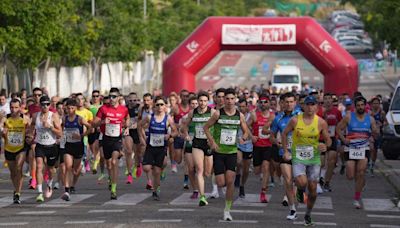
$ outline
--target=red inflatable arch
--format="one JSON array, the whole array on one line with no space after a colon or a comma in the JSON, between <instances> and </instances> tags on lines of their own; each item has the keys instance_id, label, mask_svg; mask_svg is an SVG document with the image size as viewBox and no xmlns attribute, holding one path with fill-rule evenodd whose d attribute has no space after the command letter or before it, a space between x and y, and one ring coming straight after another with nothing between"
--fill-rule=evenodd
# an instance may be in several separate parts
<instances>
[{"instance_id":1,"label":"red inflatable arch","mask_svg":"<svg viewBox=\"0 0 400 228\"><path fill-rule=\"evenodd\" d=\"M296 50L300 53L324 75L324 90L328 92L342 93L345 92L351 94L357 90L358 86L358 65L355 59L345 50L313 19L309 17L296 17L292 18L278 17L271 18L259 17L210 17L205 20L197 29L174 50L164 63L163 68L163 91L164 95L168 95L171 91L179 92L182 88L195 92L196 88L195 77L198 72L221 51L226 50L258 50L274 50L272 51Z\"/></svg>"}]
</instances>

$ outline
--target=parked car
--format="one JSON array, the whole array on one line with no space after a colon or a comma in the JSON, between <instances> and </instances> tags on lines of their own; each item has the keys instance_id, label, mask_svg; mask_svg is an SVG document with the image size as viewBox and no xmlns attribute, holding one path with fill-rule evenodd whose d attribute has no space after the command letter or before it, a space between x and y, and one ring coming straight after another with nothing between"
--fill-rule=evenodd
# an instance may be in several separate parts
<instances>
[{"instance_id":1,"label":"parked car","mask_svg":"<svg viewBox=\"0 0 400 228\"><path fill-rule=\"evenodd\" d=\"M389 110L386 117L388 124L383 127L382 132L382 148L383 154L386 159L395 159L399 158L400 154L400 81L399 81L390 103Z\"/></svg>"},{"instance_id":2,"label":"parked car","mask_svg":"<svg viewBox=\"0 0 400 228\"><path fill-rule=\"evenodd\" d=\"M372 52L373 48L374 47L370 44L366 44L362 42L355 40L343 40L345 41L340 41L339 44L350 53L354 54L357 53L368 53Z\"/></svg>"}]
</instances>

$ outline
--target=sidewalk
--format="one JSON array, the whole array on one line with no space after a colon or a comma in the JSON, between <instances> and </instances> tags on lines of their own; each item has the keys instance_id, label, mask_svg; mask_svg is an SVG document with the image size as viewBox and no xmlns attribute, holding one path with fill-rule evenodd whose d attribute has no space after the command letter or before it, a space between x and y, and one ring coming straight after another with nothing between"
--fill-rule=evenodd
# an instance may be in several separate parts
<instances>
[{"instance_id":1,"label":"sidewalk","mask_svg":"<svg viewBox=\"0 0 400 228\"><path fill-rule=\"evenodd\" d=\"M398 202L396 206L400 207L400 160L386 160L382 158L378 158L375 165L376 169L386 180L394 189L397 193L397 196L395 200Z\"/></svg>"}]
</instances>

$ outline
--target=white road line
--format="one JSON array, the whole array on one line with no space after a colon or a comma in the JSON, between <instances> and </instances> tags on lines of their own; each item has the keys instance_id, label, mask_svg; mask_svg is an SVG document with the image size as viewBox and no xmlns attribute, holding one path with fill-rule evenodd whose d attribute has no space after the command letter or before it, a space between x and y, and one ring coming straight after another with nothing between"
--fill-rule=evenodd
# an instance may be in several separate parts
<instances>
[{"instance_id":1,"label":"white road line","mask_svg":"<svg viewBox=\"0 0 400 228\"><path fill-rule=\"evenodd\" d=\"M118 213L125 212L125 209L114 209L110 210L104 209L106 210L89 210L88 213Z\"/></svg>"},{"instance_id":2,"label":"white road line","mask_svg":"<svg viewBox=\"0 0 400 228\"><path fill-rule=\"evenodd\" d=\"M126 224L119 224L114 227L112 228L122 228L126 226Z\"/></svg>"},{"instance_id":3,"label":"white road line","mask_svg":"<svg viewBox=\"0 0 400 228\"><path fill-rule=\"evenodd\" d=\"M312 215L316 215L327 216L335 216L335 213L321 212L312 212ZM297 214L301 215L305 214L305 212L297 212Z\"/></svg>"},{"instance_id":4,"label":"white road line","mask_svg":"<svg viewBox=\"0 0 400 228\"><path fill-rule=\"evenodd\" d=\"M70 201L65 201L60 198L49 201L39 205L37 207L51 207L59 208L68 207L72 205L73 204L78 203L91 197L95 195L93 194L73 194Z\"/></svg>"},{"instance_id":5,"label":"white road line","mask_svg":"<svg viewBox=\"0 0 400 228\"><path fill-rule=\"evenodd\" d=\"M57 211L25 211L17 213L19 215L46 215L53 214Z\"/></svg>"},{"instance_id":6,"label":"white road line","mask_svg":"<svg viewBox=\"0 0 400 228\"><path fill-rule=\"evenodd\" d=\"M111 200L107 202L106 202L102 205L109 205L128 206L132 206L136 205L146 199L151 196L151 193L129 193L119 196L117 200Z\"/></svg>"},{"instance_id":7,"label":"white road line","mask_svg":"<svg viewBox=\"0 0 400 228\"><path fill-rule=\"evenodd\" d=\"M159 212L192 212L195 210L193 209L184 209L180 208L172 209L166 208L168 209L158 209Z\"/></svg>"},{"instance_id":8,"label":"white road line","mask_svg":"<svg viewBox=\"0 0 400 228\"><path fill-rule=\"evenodd\" d=\"M0 223L0 226L21 226L26 225L29 223L27 222L13 222L15 223L11 222L9 223Z\"/></svg>"},{"instance_id":9,"label":"white road line","mask_svg":"<svg viewBox=\"0 0 400 228\"><path fill-rule=\"evenodd\" d=\"M327 196L318 196L314 206L315 209L333 209L333 206L331 197ZM304 204L299 204L298 208L306 208L306 205Z\"/></svg>"},{"instance_id":10,"label":"white road line","mask_svg":"<svg viewBox=\"0 0 400 228\"><path fill-rule=\"evenodd\" d=\"M337 225L336 223L328 222L314 222L315 225L326 226L337 226ZM302 225L305 223L303 222L295 222L292 224L297 225Z\"/></svg>"},{"instance_id":11,"label":"white road line","mask_svg":"<svg viewBox=\"0 0 400 228\"><path fill-rule=\"evenodd\" d=\"M220 223L243 223L241 224L245 223L254 224L259 222L256 220L235 220L231 221L219 220Z\"/></svg>"},{"instance_id":12,"label":"white road line","mask_svg":"<svg viewBox=\"0 0 400 228\"><path fill-rule=\"evenodd\" d=\"M267 203L261 203L259 199L259 195L257 194L246 194L246 197L244 198L238 198L238 199L234 201L233 205L236 206L242 206L259 207L265 207L269 204ZM267 193L267 197L270 202L271 200L272 196L268 194Z\"/></svg>"},{"instance_id":13,"label":"white road line","mask_svg":"<svg viewBox=\"0 0 400 228\"><path fill-rule=\"evenodd\" d=\"M398 215L387 215L371 214L367 214L367 217L378 218L395 218L400 219L400 216Z\"/></svg>"},{"instance_id":14,"label":"white road line","mask_svg":"<svg viewBox=\"0 0 400 228\"><path fill-rule=\"evenodd\" d=\"M105 222L105 220L90 220L92 221L86 220L88 221L67 221L63 224L101 224Z\"/></svg>"},{"instance_id":15,"label":"white road line","mask_svg":"<svg viewBox=\"0 0 400 228\"><path fill-rule=\"evenodd\" d=\"M371 224L370 227L379 228L400 228L400 226L394 225L377 224Z\"/></svg>"},{"instance_id":16,"label":"white road line","mask_svg":"<svg viewBox=\"0 0 400 228\"><path fill-rule=\"evenodd\" d=\"M193 194L191 193L183 193L178 197L173 200L168 204L173 205L189 205L198 206L199 200L197 199L192 199L189 197ZM207 198L209 197L211 193L205 193L205 195Z\"/></svg>"},{"instance_id":17,"label":"white road line","mask_svg":"<svg viewBox=\"0 0 400 228\"><path fill-rule=\"evenodd\" d=\"M8 197L4 197L0 198L0 208L8 206L12 204L13 204L13 197L11 196L6 196ZM25 201L26 200L34 197L34 195L22 195L20 198L21 201Z\"/></svg>"},{"instance_id":18,"label":"white road line","mask_svg":"<svg viewBox=\"0 0 400 228\"><path fill-rule=\"evenodd\" d=\"M158 219L160 220L154 219L145 219L140 221L142 222L140 223L177 223L182 222L182 219Z\"/></svg>"},{"instance_id":19,"label":"white road line","mask_svg":"<svg viewBox=\"0 0 400 228\"><path fill-rule=\"evenodd\" d=\"M235 213L243 213L256 214L260 214L264 213L264 210L230 210L230 212Z\"/></svg>"},{"instance_id":20,"label":"white road line","mask_svg":"<svg viewBox=\"0 0 400 228\"><path fill-rule=\"evenodd\" d=\"M389 199L379 199L363 198L362 201L364 208L367 211L400 211L400 209L396 207L396 205Z\"/></svg>"}]
</instances>

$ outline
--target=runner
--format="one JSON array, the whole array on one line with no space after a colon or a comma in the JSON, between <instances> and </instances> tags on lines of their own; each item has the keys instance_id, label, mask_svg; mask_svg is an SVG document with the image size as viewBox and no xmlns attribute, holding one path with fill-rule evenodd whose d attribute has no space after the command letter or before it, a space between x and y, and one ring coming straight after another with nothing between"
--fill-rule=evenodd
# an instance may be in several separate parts
<instances>
[{"instance_id":1,"label":"runner","mask_svg":"<svg viewBox=\"0 0 400 228\"><path fill-rule=\"evenodd\" d=\"M67 114L63 120L64 124L64 134L66 139L65 148L64 160L66 171L64 175L64 181L65 191L62 197L63 200L68 201L70 200L70 193L75 193L75 187L81 172L82 167L81 163L84 152L84 148L83 137L89 133L91 126L85 119L77 115L76 111L78 103L76 99L70 99L66 101ZM84 125L87 128L84 131Z\"/></svg>"},{"instance_id":2,"label":"runner","mask_svg":"<svg viewBox=\"0 0 400 228\"><path fill-rule=\"evenodd\" d=\"M289 220L293 220L297 219L297 214L295 205L294 194L293 182L292 167L292 160L283 160L284 150L281 146L279 152L280 168L284 179L285 195L283 205L286 199L287 201L285 206L289 206L289 214L285 217ZM294 110L296 105L295 95L292 93L287 93L280 97L284 102L281 106L282 114L276 116L272 125L271 129L275 135L275 138L278 138L278 133L281 135L291 118L296 116L298 113ZM289 132L287 137L288 141L288 152L291 153L292 137L292 132Z\"/></svg>"},{"instance_id":3,"label":"runner","mask_svg":"<svg viewBox=\"0 0 400 228\"><path fill-rule=\"evenodd\" d=\"M138 130L140 138L142 144L147 145L145 153L143 159L143 170L147 173L152 172L154 188L152 195L154 200L160 201L160 185L161 171L164 166L164 161L166 158L166 148L168 139L177 135L178 134L172 118L166 112L166 102L163 97L157 96L154 101L155 105L155 111L152 115L147 115L140 126ZM148 129L149 134L146 140L146 134L145 129ZM168 133L168 128L171 127L171 134Z\"/></svg>"},{"instance_id":4,"label":"runner","mask_svg":"<svg viewBox=\"0 0 400 228\"><path fill-rule=\"evenodd\" d=\"M331 139L328 132L328 128L327 124L323 119L316 115L317 107L317 99L312 96L307 96L304 101L304 113L290 119L290 120L282 134L282 147L284 151L283 159L286 161L292 160L293 173L298 190L299 198L301 197L306 188L308 188L308 194L307 207L304 219L305 226L310 226L314 224L313 220L311 218L311 213L315 203L317 196L316 190L319 178L321 161L320 158L320 152L326 151L331 145ZM293 143L291 148L292 156L288 149L288 136L291 131ZM319 143L319 138L322 133L325 143Z\"/></svg>"},{"instance_id":5,"label":"runner","mask_svg":"<svg viewBox=\"0 0 400 228\"><path fill-rule=\"evenodd\" d=\"M118 178L118 161L122 155L121 151L122 147L122 134L127 135L129 134L129 128L128 130L130 119L128 111L126 107L119 104L118 98L120 94L118 88L111 88L109 94L110 100L110 104L104 105L99 109L95 118L93 121L92 125L95 129L99 125L103 134L102 144L104 156L111 179L111 200L117 200L117 194L116 190ZM123 128L125 128L125 132L121 132Z\"/></svg>"},{"instance_id":6,"label":"runner","mask_svg":"<svg viewBox=\"0 0 400 228\"><path fill-rule=\"evenodd\" d=\"M58 149L56 143L57 137L62 137L62 131L60 119L57 113L53 113L49 111L50 102L50 98L46 96L42 96L40 99L41 111L36 113L32 116L31 131L36 130L35 144L36 143L35 149L35 153L37 168L36 172L37 180L37 187L38 195L36 199L37 202L44 202L42 185L43 181L43 168L49 171L49 179L47 183L46 193L45 194L46 198L50 198L52 194L52 190L53 178L56 175L55 164L58 159Z\"/></svg>"},{"instance_id":7,"label":"runner","mask_svg":"<svg viewBox=\"0 0 400 228\"><path fill-rule=\"evenodd\" d=\"M336 131L339 137L345 146L346 173L347 179L355 181L355 191L353 204L357 209L361 209L361 193L365 185L365 173L370 155L369 140L371 136L377 137L379 131L373 118L365 111L365 106L367 102L364 97L359 96L354 98L355 112L349 112L338 125ZM347 127L347 136L344 138L343 132Z\"/></svg>"},{"instance_id":8,"label":"runner","mask_svg":"<svg viewBox=\"0 0 400 228\"><path fill-rule=\"evenodd\" d=\"M253 159L254 173L259 176L262 172L262 177L260 197L260 203L268 203L268 199L266 193L268 189L268 184L270 177L270 163L272 159L272 144L270 139L272 135L270 133L270 127L275 117L275 114L269 110L269 97L265 94L261 94L258 101L258 106L256 110L252 112L250 117L249 124L252 128L253 155Z\"/></svg>"},{"instance_id":9,"label":"runner","mask_svg":"<svg viewBox=\"0 0 400 228\"><path fill-rule=\"evenodd\" d=\"M99 130L99 135L98 139L99 143L100 161L99 163L100 167L100 174L97 180L98 185L99 184L102 184L105 177L105 168L106 164L104 156L103 145L103 134L101 131L101 127L97 127L98 132ZM102 101L103 105L109 105L110 103L110 98L109 96L105 96ZM107 168L109 187L110 189L111 187L110 183L111 175L110 170ZM93 123L92 125L92 129L94 129L93 127ZM97 114L98 110L96 113L96 117L97 115Z\"/></svg>"},{"instance_id":10,"label":"runner","mask_svg":"<svg viewBox=\"0 0 400 228\"><path fill-rule=\"evenodd\" d=\"M192 127L193 136L189 138L193 138L192 151L192 157L194 165L196 172L196 177L198 188L200 193L199 206L203 206L208 205L205 195L205 185L204 176L210 177L212 169L213 159L210 149L207 143L207 138L203 130L204 124L208 121L215 110L207 107L209 98L208 94L204 92L200 92L198 95L198 107L188 113L186 125L187 126L185 129L189 128L189 133L186 134L188 139L188 134L190 135L190 129Z\"/></svg>"},{"instance_id":11,"label":"runner","mask_svg":"<svg viewBox=\"0 0 400 228\"><path fill-rule=\"evenodd\" d=\"M245 198L245 185L247 181L249 173L250 166L251 160L253 157L253 144L251 139L247 139L244 144L237 143L238 150L237 157L237 168L235 182L235 184L237 180L239 183L239 198ZM251 114L249 111L247 100L243 98L241 98L238 103L239 109L244 116L246 123L250 120ZM243 136L243 131L239 128L238 137L238 142Z\"/></svg>"},{"instance_id":12,"label":"runner","mask_svg":"<svg viewBox=\"0 0 400 228\"><path fill-rule=\"evenodd\" d=\"M29 118L21 113L21 107L19 99L12 99L10 103L10 111L11 113L2 118L1 123L2 129L2 136L4 137L5 147L5 159L8 165L10 172L10 178L14 186L13 199L14 204L22 204L20 199L23 180L23 165L25 161L26 156L25 135L27 129L30 123Z\"/></svg>"},{"instance_id":13,"label":"runner","mask_svg":"<svg viewBox=\"0 0 400 228\"><path fill-rule=\"evenodd\" d=\"M213 164L216 181L218 186L222 187L226 186L225 205L223 220L232 221L232 217L230 214L234 191L234 181L236 173L237 155L237 150L236 141L239 127L243 129L243 137L239 140L242 145L249 137L249 131L243 114L240 113L236 108L235 104L237 97L234 89L229 88L225 90L225 104L223 108L214 113L204 126L204 131L206 135L213 153ZM213 135L211 134L210 129L213 125L214 127Z\"/></svg>"},{"instance_id":14,"label":"runner","mask_svg":"<svg viewBox=\"0 0 400 228\"><path fill-rule=\"evenodd\" d=\"M76 96L78 102L77 105L76 114L82 117L86 122L91 123L93 120L93 116L92 112L87 109L86 110L85 104L86 100L82 93L77 93ZM88 138L86 135L83 140L84 146L84 159L82 172L90 172L90 149L88 146Z\"/></svg>"},{"instance_id":15,"label":"runner","mask_svg":"<svg viewBox=\"0 0 400 228\"><path fill-rule=\"evenodd\" d=\"M89 146L93 156L94 161L92 164L92 172L93 174L97 174L97 167L100 161L99 144L99 140L100 129L93 128L95 129L91 129L91 131L89 135L88 136L88 140ZM98 110L101 106L100 92L97 90L93 90L92 93L92 97L91 104L89 110L91 112L93 117L97 114Z\"/></svg>"},{"instance_id":16,"label":"runner","mask_svg":"<svg viewBox=\"0 0 400 228\"><path fill-rule=\"evenodd\" d=\"M376 125L379 132L378 137L374 142L374 146L370 148L371 153L371 157L369 160L368 169L371 176L374 176L374 168L375 162L377 158L377 153L380 148L381 148L382 138L382 131L383 125L387 123L386 118L386 113L382 110L381 105L381 100L377 97L375 97L370 100L371 105L371 113L370 111L371 116L375 119Z\"/></svg>"}]
</instances>

